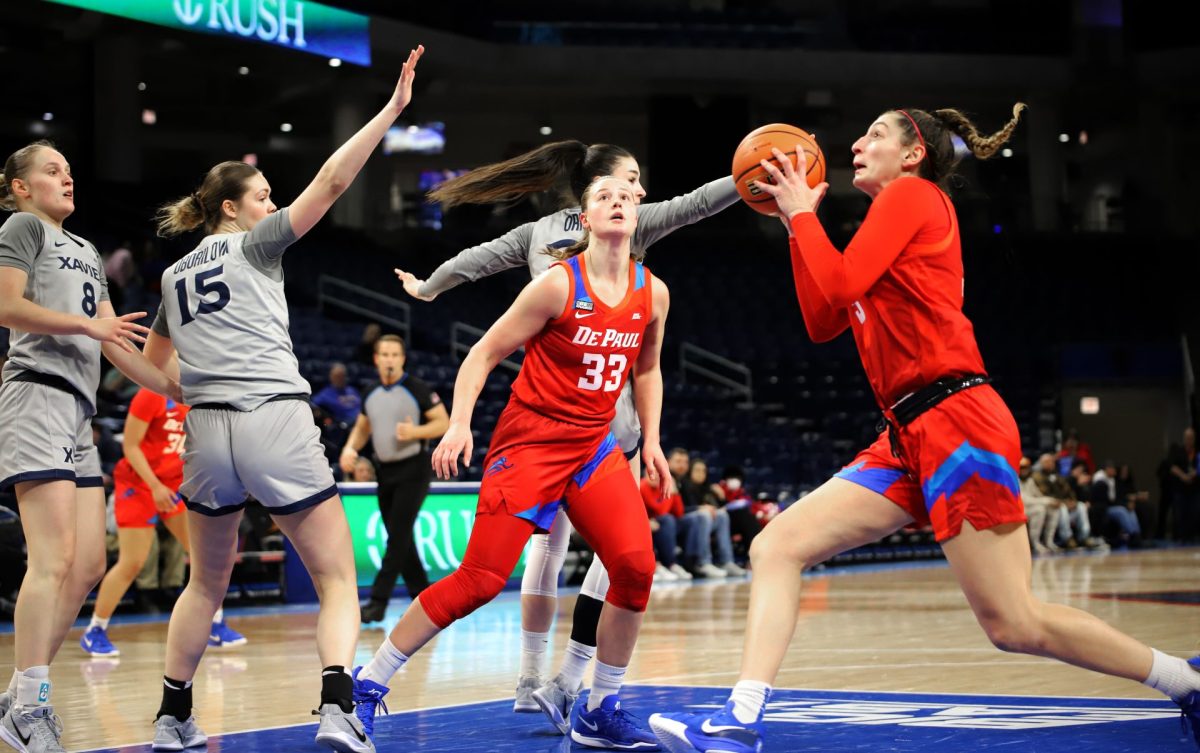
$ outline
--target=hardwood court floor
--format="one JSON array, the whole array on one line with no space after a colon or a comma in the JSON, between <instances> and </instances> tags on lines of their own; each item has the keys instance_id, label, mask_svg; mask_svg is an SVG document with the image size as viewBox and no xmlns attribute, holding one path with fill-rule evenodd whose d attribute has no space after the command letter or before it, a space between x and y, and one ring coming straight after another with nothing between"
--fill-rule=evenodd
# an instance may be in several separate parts
<instances>
[{"instance_id":1,"label":"hardwood court floor","mask_svg":"<svg viewBox=\"0 0 1200 753\"><path fill-rule=\"evenodd\" d=\"M1156 698L1160 695L1135 683L1108 678L1041 659L1000 653L988 644L944 563L901 567L858 567L808 578L799 626L777 686L812 689ZM195 678L196 717L208 735L309 722L319 694L319 665L313 642L316 613L289 610L229 614L228 620L250 639L247 647L206 655ZM1155 647L1183 657L1196 653L1200 636L1200 548L1040 559L1034 562L1034 586L1039 597L1083 608ZM53 668L55 706L66 724L65 746L72 751L144 742L152 736L152 721L159 699L166 623L113 624L109 635L122 652L118 661L85 658L77 645L81 630L72 631ZM665 685L729 686L737 678L749 581L656 586L629 676L630 682ZM518 671L520 618L517 594L508 593L440 636L392 680L388 704L392 712L510 697ZM574 595L562 598L554 635L556 666L568 634ZM386 634L381 628L363 630L355 662L367 661ZM0 658L12 662L12 633L0 635ZM408 602L394 602L384 627L390 628ZM11 663L0 665L7 679Z\"/></svg>"}]
</instances>

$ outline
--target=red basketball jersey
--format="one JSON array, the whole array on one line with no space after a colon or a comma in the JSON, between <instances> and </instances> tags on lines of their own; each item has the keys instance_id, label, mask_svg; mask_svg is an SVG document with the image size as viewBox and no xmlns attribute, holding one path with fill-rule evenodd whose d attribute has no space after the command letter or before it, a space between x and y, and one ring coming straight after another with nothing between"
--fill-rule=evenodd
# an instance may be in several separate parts
<instances>
[{"instance_id":1,"label":"red basketball jersey","mask_svg":"<svg viewBox=\"0 0 1200 753\"><path fill-rule=\"evenodd\" d=\"M627 293L620 303L610 307L592 295L583 258L581 254L560 263L570 276L570 293L564 312L527 343L524 363L512 389L514 398L538 413L565 422L587 426L606 425L614 419L616 402L640 351L645 328L652 315L652 277L641 263L630 261Z\"/></svg>"},{"instance_id":2,"label":"red basketball jersey","mask_svg":"<svg viewBox=\"0 0 1200 753\"><path fill-rule=\"evenodd\" d=\"M985 373L971 323L962 312L964 283L961 245L955 210L949 198L934 183L918 178L895 179L875 198L865 220L843 254L833 246L813 213L799 213L791 220L794 272L797 292L811 336L822 341L851 326L867 376L881 407L888 407L910 393L941 378Z\"/></svg>"},{"instance_id":3,"label":"red basketball jersey","mask_svg":"<svg viewBox=\"0 0 1200 753\"><path fill-rule=\"evenodd\" d=\"M129 414L149 424L147 431L139 446L146 457L155 475L161 479L178 478L182 473L183 462L181 457L184 447L184 420L189 408L146 389L140 389L130 404ZM113 473L134 476L136 475L126 459L122 458Z\"/></svg>"}]
</instances>

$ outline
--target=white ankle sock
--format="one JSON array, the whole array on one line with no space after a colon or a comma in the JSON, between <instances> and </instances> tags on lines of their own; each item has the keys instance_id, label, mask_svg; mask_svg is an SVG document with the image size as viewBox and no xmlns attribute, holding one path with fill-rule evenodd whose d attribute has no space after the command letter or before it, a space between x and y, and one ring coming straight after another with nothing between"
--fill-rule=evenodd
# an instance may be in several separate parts
<instances>
[{"instance_id":1,"label":"white ankle sock","mask_svg":"<svg viewBox=\"0 0 1200 753\"><path fill-rule=\"evenodd\" d=\"M533 676L540 678L544 675L545 660L548 646L549 632L537 632L527 631L522 629L522 651L520 673L521 677Z\"/></svg>"},{"instance_id":2,"label":"white ankle sock","mask_svg":"<svg viewBox=\"0 0 1200 753\"><path fill-rule=\"evenodd\" d=\"M771 686L765 683L754 681L738 681L731 693L730 700L734 702L733 715L738 721L744 724L750 724L757 721L770 696Z\"/></svg>"},{"instance_id":3,"label":"white ankle sock","mask_svg":"<svg viewBox=\"0 0 1200 753\"><path fill-rule=\"evenodd\" d=\"M402 668L409 658L401 652L391 643L390 638L386 638L371 661L367 664L359 674L359 679L368 679L379 684L386 686L393 675Z\"/></svg>"},{"instance_id":4,"label":"white ankle sock","mask_svg":"<svg viewBox=\"0 0 1200 753\"><path fill-rule=\"evenodd\" d=\"M1200 672L1191 667L1184 659L1168 655L1156 649L1152 649L1153 663L1149 676L1142 683L1163 693L1178 703L1191 692L1200 690Z\"/></svg>"},{"instance_id":5,"label":"white ankle sock","mask_svg":"<svg viewBox=\"0 0 1200 753\"><path fill-rule=\"evenodd\" d=\"M224 622L224 616L223 607L217 610L213 617L212 622L215 624Z\"/></svg>"},{"instance_id":6,"label":"white ankle sock","mask_svg":"<svg viewBox=\"0 0 1200 753\"><path fill-rule=\"evenodd\" d=\"M17 682L16 705L25 706L37 706L48 705L50 698L51 684L49 678L49 665L43 665L28 668L22 672Z\"/></svg>"},{"instance_id":7,"label":"white ankle sock","mask_svg":"<svg viewBox=\"0 0 1200 753\"><path fill-rule=\"evenodd\" d=\"M561 670L558 675L562 686L573 692L577 692L582 688L583 680L588 666L595 654L596 647L583 644L573 640L569 640Z\"/></svg>"},{"instance_id":8,"label":"white ankle sock","mask_svg":"<svg viewBox=\"0 0 1200 753\"><path fill-rule=\"evenodd\" d=\"M107 630L111 618L100 618L94 614L88 627L88 631L95 627L99 627L104 630Z\"/></svg>"},{"instance_id":9,"label":"white ankle sock","mask_svg":"<svg viewBox=\"0 0 1200 753\"><path fill-rule=\"evenodd\" d=\"M587 710L591 711L599 708L605 698L612 695L617 695L623 682L627 667L619 667L605 664L597 660L594 668L593 681L587 705Z\"/></svg>"}]
</instances>

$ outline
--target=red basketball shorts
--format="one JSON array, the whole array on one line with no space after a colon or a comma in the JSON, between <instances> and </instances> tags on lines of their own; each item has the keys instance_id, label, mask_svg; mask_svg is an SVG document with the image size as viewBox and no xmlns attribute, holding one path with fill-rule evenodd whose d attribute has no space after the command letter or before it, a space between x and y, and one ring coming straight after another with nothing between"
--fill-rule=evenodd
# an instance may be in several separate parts
<instances>
[{"instance_id":1,"label":"red basketball shorts","mask_svg":"<svg viewBox=\"0 0 1200 753\"><path fill-rule=\"evenodd\" d=\"M150 489L132 469L122 472L122 468L126 467L123 463L114 473L114 514L118 528L153 528L159 520L169 518L184 513L186 508L182 500L177 501L175 508L170 513L159 513L155 505ZM182 482L182 474L178 477L162 479L170 489L177 490Z\"/></svg>"},{"instance_id":2,"label":"red basketball shorts","mask_svg":"<svg viewBox=\"0 0 1200 753\"><path fill-rule=\"evenodd\" d=\"M898 430L903 462L894 456L888 429L836 476L880 493L907 512L919 526L932 525L938 543L957 536L966 520L978 531L1007 523L1026 522L1017 470L1021 454L1018 428L1007 406L988 384L958 392Z\"/></svg>"}]
</instances>

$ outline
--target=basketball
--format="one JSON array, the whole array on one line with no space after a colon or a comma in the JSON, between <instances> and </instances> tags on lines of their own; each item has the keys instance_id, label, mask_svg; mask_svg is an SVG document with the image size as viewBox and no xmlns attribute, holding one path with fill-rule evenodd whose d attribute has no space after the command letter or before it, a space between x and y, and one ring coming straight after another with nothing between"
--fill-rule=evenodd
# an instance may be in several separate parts
<instances>
[{"instance_id":1,"label":"basketball","mask_svg":"<svg viewBox=\"0 0 1200 753\"><path fill-rule=\"evenodd\" d=\"M778 206L774 198L754 185L755 180L770 181L770 177L760 163L763 158L779 164L773 157L772 148L777 148L793 160L798 148L805 152L807 164L807 182L810 187L815 187L825 180L825 158L814 137L802 129L786 124L777 123L763 126L749 133L738 146L733 157L732 174L738 192L746 204L758 212L769 215L778 211Z\"/></svg>"}]
</instances>

